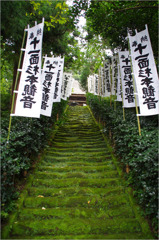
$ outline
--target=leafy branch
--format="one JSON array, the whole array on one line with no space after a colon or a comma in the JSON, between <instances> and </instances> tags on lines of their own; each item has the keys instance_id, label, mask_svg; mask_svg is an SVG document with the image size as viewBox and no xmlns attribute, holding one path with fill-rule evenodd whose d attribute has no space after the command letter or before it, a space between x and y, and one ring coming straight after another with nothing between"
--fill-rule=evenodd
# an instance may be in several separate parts
<instances>
[{"instance_id":1,"label":"leafy branch","mask_svg":"<svg viewBox=\"0 0 159 240\"><path fill-rule=\"evenodd\" d=\"M135 6L137 7L133 7L121 9L115 10L117 12L121 12L129 10L137 9L148 8L158 8L158 6Z\"/></svg>"}]
</instances>

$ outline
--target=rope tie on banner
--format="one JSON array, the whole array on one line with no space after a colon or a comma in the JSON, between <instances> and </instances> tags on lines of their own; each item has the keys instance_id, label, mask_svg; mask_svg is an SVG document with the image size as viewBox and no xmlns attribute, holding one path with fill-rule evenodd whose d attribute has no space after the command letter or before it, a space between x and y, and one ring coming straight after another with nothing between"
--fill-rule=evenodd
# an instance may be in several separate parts
<instances>
[{"instance_id":1,"label":"rope tie on banner","mask_svg":"<svg viewBox=\"0 0 159 240\"><path fill-rule=\"evenodd\" d=\"M18 92L16 89L17 87L19 76L19 72L23 71L20 69L20 67L22 59L22 54L24 50L23 48L24 46L26 34L26 30L25 28L22 42L22 46L21 48L19 61L18 65L18 69L17 71L15 83L13 93L11 108L11 112L9 121L8 134L7 139L7 143L9 143L10 134L11 126L12 118L13 114L13 110L15 101L15 94L19 93ZM28 27L29 29L29 26Z\"/></svg>"}]
</instances>

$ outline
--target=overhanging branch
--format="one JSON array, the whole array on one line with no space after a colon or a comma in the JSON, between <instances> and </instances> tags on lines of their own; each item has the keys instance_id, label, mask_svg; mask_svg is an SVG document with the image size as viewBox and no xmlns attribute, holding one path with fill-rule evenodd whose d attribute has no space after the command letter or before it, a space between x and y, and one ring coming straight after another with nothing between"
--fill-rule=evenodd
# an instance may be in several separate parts
<instances>
[{"instance_id":1,"label":"overhanging branch","mask_svg":"<svg viewBox=\"0 0 159 240\"><path fill-rule=\"evenodd\" d=\"M136 9L149 8L157 8L158 10L158 6L137 6L135 7L127 8L116 10L114 11L119 12L130 10Z\"/></svg>"}]
</instances>

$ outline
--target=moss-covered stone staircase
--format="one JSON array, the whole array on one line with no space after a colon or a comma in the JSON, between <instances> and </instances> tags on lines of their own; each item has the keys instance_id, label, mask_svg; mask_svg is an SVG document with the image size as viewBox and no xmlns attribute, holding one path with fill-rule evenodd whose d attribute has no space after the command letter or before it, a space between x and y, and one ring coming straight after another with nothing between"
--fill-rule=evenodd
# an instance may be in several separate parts
<instances>
[{"instance_id":1,"label":"moss-covered stone staircase","mask_svg":"<svg viewBox=\"0 0 159 240\"><path fill-rule=\"evenodd\" d=\"M45 155L33 174L30 178L29 183L26 187L17 216L12 224L10 234L7 238L10 239L152 239L150 230L146 220L141 217L139 208L134 203L119 173L118 168L104 139L88 108L77 106L75 107L69 107L67 111L68 115L68 119L59 129L55 137L52 141L52 145L48 148Z\"/></svg>"}]
</instances>

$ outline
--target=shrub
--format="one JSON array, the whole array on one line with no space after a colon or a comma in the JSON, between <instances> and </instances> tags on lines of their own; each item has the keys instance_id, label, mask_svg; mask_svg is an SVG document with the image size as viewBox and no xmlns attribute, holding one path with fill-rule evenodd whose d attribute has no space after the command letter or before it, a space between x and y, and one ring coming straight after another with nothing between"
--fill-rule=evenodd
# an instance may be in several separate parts
<instances>
[{"instance_id":1,"label":"shrub","mask_svg":"<svg viewBox=\"0 0 159 240\"><path fill-rule=\"evenodd\" d=\"M56 121L57 112L61 117L66 106L67 102L62 100L60 103L56 103L53 105L53 109L51 118L42 116L38 119L33 118L17 117L12 117L12 124L9 143L6 142L8 132L9 114L3 113L1 122L2 126L1 133L1 178L2 186L1 184L2 212L2 217L6 218L9 211L12 211L14 207L14 203L13 200L18 198L18 193L16 190L16 180L22 177L24 171L29 170L35 158L47 144L51 133L51 129Z\"/></svg>"}]
</instances>

